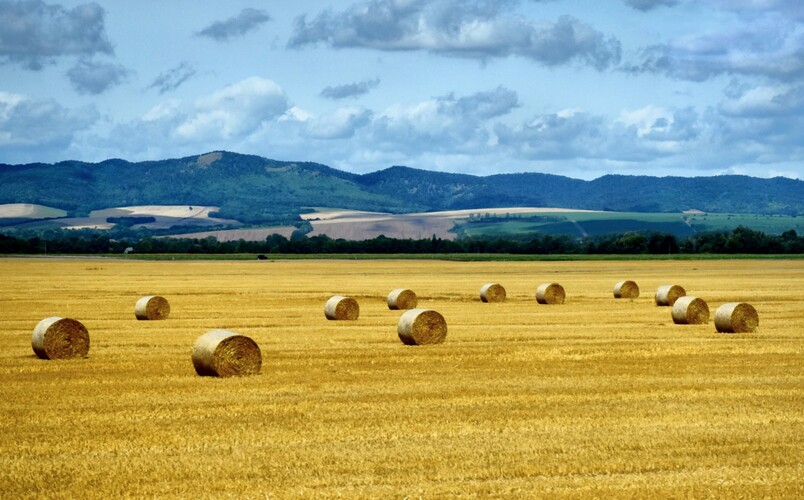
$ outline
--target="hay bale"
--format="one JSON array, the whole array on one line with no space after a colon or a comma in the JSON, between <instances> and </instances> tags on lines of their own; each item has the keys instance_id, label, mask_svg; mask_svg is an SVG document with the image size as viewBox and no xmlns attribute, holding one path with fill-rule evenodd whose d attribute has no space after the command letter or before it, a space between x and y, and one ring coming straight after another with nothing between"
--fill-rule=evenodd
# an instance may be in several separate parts
<instances>
[{"instance_id":1,"label":"hay bale","mask_svg":"<svg viewBox=\"0 0 804 500\"><path fill-rule=\"evenodd\" d=\"M63 359L82 358L88 355L90 341L88 332L84 325L78 321L70 318L51 317L41 320L35 327L32 337L32 346L35 353L40 359Z\"/></svg>"},{"instance_id":2,"label":"hay bale","mask_svg":"<svg viewBox=\"0 0 804 500\"><path fill-rule=\"evenodd\" d=\"M678 298L686 295L684 288L678 285L662 285L657 290L655 296L655 302L657 306L673 306Z\"/></svg>"},{"instance_id":3,"label":"hay bale","mask_svg":"<svg viewBox=\"0 0 804 500\"><path fill-rule=\"evenodd\" d=\"M194 344L192 352L192 362L198 375L205 376L227 377L232 376L243 376L257 374L261 371L262 358L259 346L251 338L226 330L217 329L209 331L198 338Z\"/></svg>"},{"instance_id":4,"label":"hay bale","mask_svg":"<svg viewBox=\"0 0 804 500\"><path fill-rule=\"evenodd\" d=\"M544 283L539 286L536 291L536 299L539 304L564 304L566 295L564 289L559 283Z\"/></svg>"},{"instance_id":5,"label":"hay bale","mask_svg":"<svg viewBox=\"0 0 804 500\"><path fill-rule=\"evenodd\" d=\"M387 304L389 309L394 310L403 310L414 309L417 305L417 295L411 290L403 288L397 288L390 292L387 298Z\"/></svg>"},{"instance_id":6,"label":"hay bale","mask_svg":"<svg viewBox=\"0 0 804 500\"><path fill-rule=\"evenodd\" d=\"M679 324L704 324L709 321L710 313L708 306L704 300L690 296L684 296L678 298L673 305L671 313L674 323Z\"/></svg>"},{"instance_id":7,"label":"hay bale","mask_svg":"<svg viewBox=\"0 0 804 500\"><path fill-rule=\"evenodd\" d=\"M325 305L325 315L328 320L357 320L359 315L359 306L356 300L352 298L337 295L330 298Z\"/></svg>"},{"instance_id":8,"label":"hay bale","mask_svg":"<svg viewBox=\"0 0 804 500\"><path fill-rule=\"evenodd\" d=\"M495 283L489 283L482 286L480 292L480 297L483 302L503 302L506 298L506 291L502 285Z\"/></svg>"},{"instance_id":9,"label":"hay bale","mask_svg":"<svg viewBox=\"0 0 804 500\"><path fill-rule=\"evenodd\" d=\"M758 326L759 321L757 312L754 307L746 303L735 303L722 304L716 311L714 320L717 331L723 333L747 333L754 332Z\"/></svg>"},{"instance_id":10,"label":"hay bale","mask_svg":"<svg viewBox=\"0 0 804 500\"><path fill-rule=\"evenodd\" d=\"M620 298L633 299L638 298L639 294L639 288L635 281L628 280L617 282L614 287L613 292L615 298Z\"/></svg>"},{"instance_id":11,"label":"hay bale","mask_svg":"<svg viewBox=\"0 0 804 500\"><path fill-rule=\"evenodd\" d=\"M402 342L407 345L415 345L436 344L443 343L446 337L447 331L447 326L444 318L438 311L423 309L413 309L404 313L400 318L398 325L398 335Z\"/></svg>"},{"instance_id":12,"label":"hay bale","mask_svg":"<svg viewBox=\"0 0 804 500\"><path fill-rule=\"evenodd\" d=\"M143 296L135 303L135 315L138 320L160 320L167 319L170 313L170 306L167 300L160 296Z\"/></svg>"}]
</instances>

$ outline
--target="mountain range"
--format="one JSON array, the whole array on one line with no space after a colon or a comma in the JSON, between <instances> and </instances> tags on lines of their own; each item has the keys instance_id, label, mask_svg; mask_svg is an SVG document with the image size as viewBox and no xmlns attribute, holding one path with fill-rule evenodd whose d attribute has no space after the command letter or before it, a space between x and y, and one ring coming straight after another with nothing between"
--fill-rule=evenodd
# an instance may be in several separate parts
<instances>
[{"instance_id":1,"label":"mountain range","mask_svg":"<svg viewBox=\"0 0 804 500\"><path fill-rule=\"evenodd\" d=\"M139 162L112 159L97 163L67 161L51 164L0 165L0 204L29 203L62 209L72 216L84 216L93 210L136 205L207 205L220 207L219 217L254 224L261 224L293 221L314 206L397 213L499 207L536 206L631 212L677 212L692 210L716 213L735 213L796 215L804 212L804 181L780 177L767 179L733 175L706 177L664 177L608 175L589 181L542 173L526 173L483 176L436 172L398 166L362 175L345 172L318 163L279 161L257 156L218 151L186 158Z\"/></svg>"}]
</instances>

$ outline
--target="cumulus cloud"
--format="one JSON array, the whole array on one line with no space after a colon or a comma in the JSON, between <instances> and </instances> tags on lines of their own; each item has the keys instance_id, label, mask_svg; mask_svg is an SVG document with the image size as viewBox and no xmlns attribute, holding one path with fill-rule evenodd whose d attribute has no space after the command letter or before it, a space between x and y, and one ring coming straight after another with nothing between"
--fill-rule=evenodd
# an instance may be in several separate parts
<instances>
[{"instance_id":1,"label":"cumulus cloud","mask_svg":"<svg viewBox=\"0 0 804 500\"><path fill-rule=\"evenodd\" d=\"M582 111L572 109L538 115L518 126L498 125L495 129L499 144L513 150L515 155L530 159L601 158L601 148L605 145L607 132L604 119Z\"/></svg>"},{"instance_id":2,"label":"cumulus cloud","mask_svg":"<svg viewBox=\"0 0 804 500\"><path fill-rule=\"evenodd\" d=\"M91 57L96 54L113 54L113 48L106 35L104 22L105 10L96 3L83 4L69 10L60 5L48 4L41 0L28 0L22 1L0 0L0 60L19 64L27 69L36 70L60 57L69 56Z\"/></svg>"},{"instance_id":3,"label":"cumulus cloud","mask_svg":"<svg viewBox=\"0 0 804 500\"><path fill-rule=\"evenodd\" d=\"M192 65L187 62L183 62L176 66L166 71L157 76L148 88L154 88L158 90L159 94L163 94L174 90L191 78L196 75L197 71Z\"/></svg>"},{"instance_id":4,"label":"cumulus cloud","mask_svg":"<svg viewBox=\"0 0 804 500\"><path fill-rule=\"evenodd\" d=\"M49 99L33 99L24 95L0 92L0 156L6 161L41 161L41 158L59 154L69 147L77 134L91 127L100 116L92 106L75 109L68 109Z\"/></svg>"},{"instance_id":5,"label":"cumulus cloud","mask_svg":"<svg viewBox=\"0 0 804 500\"><path fill-rule=\"evenodd\" d=\"M622 48L616 38L606 36L589 25L569 16L562 16L556 22L537 24L510 11L515 1L492 2L481 0L466 1L450 0L412 0L403 2L396 0L370 0L354 5L343 12L323 11L309 21L305 15L295 19L294 32L287 46L296 48L323 43L335 48L368 48L387 51L420 50L443 55L481 59L515 56L526 58L547 66L555 66L576 62L589 65L600 70L619 64Z\"/></svg>"},{"instance_id":6,"label":"cumulus cloud","mask_svg":"<svg viewBox=\"0 0 804 500\"><path fill-rule=\"evenodd\" d=\"M718 109L723 115L733 117L775 117L787 115L798 115L804 112L804 85L761 85L756 87L748 86L742 86L732 87L727 94L727 99L719 104Z\"/></svg>"},{"instance_id":7,"label":"cumulus cloud","mask_svg":"<svg viewBox=\"0 0 804 500\"><path fill-rule=\"evenodd\" d=\"M122 83L127 79L130 73L127 69L118 64L98 62L92 60L82 59L72 68L67 73L68 78L76 91L82 94L87 94L96 95Z\"/></svg>"},{"instance_id":8,"label":"cumulus cloud","mask_svg":"<svg viewBox=\"0 0 804 500\"><path fill-rule=\"evenodd\" d=\"M491 139L491 126L490 119L500 117L509 113L518 106L517 93L502 86L490 91L481 92L457 98L453 95L442 96L406 106L393 106L378 114L371 124L371 141L375 141L381 147L416 152L423 151L450 151L458 153L483 150Z\"/></svg>"},{"instance_id":9,"label":"cumulus cloud","mask_svg":"<svg viewBox=\"0 0 804 500\"><path fill-rule=\"evenodd\" d=\"M699 115L693 108L669 109L653 105L630 110L623 110L618 118L613 119L576 109L568 109L538 115L519 125L512 126L500 124L494 128L499 144L510 151L513 156L533 160L592 160L625 163L654 161L661 158L681 155L700 143L702 123Z\"/></svg>"},{"instance_id":10,"label":"cumulus cloud","mask_svg":"<svg viewBox=\"0 0 804 500\"><path fill-rule=\"evenodd\" d=\"M637 10L645 12L656 8L662 6L673 6L678 4L680 0L624 0L627 5Z\"/></svg>"},{"instance_id":11,"label":"cumulus cloud","mask_svg":"<svg viewBox=\"0 0 804 500\"><path fill-rule=\"evenodd\" d=\"M217 41L227 41L233 38L240 37L258 28L263 24L271 20L271 17L265 11L251 8L245 8L236 16L227 19L223 21L216 21L197 33L197 35L207 37Z\"/></svg>"},{"instance_id":12,"label":"cumulus cloud","mask_svg":"<svg viewBox=\"0 0 804 500\"><path fill-rule=\"evenodd\" d=\"M804 161L804 85L742 85L730 87L727 97L710 114L714 136L718 147L728 154L735 157L742 163L790 163Z\"/></svg>"},{"instance_id":13,"label":"cumulus cloud","mask_svg":"<svg viewBox=\"0 0 804 500\"><path fill-rule=\"evenodd\" d=\"M298 126L298 121L286 118L293 110L283 89L273 81L259 77L251 77L224 87L191 101L174 98L168 99L152 107L137 119L116 124L108 133L101 136L95 135L80 145L79 149L89 151L101 157L122 156L133 161L156 159L196 154L200 151L223 149L244 152L253 151L252 140L264 146L269 141L277 141L278 137L266 134L266 130L283 132L285 125L294 133Z\"/></svg>"},{"instance_id":14,"label":"cumulus cloud","mask_svg":"<svg viewBox=\"0 0 804 500\"><path fill-rule=\"evenodd\" d=\"M328 140L349 138L353 137L357 129L363 127L369 123L372 113L366 109L358 107L345 107L316 119L311 119L306 122L306 127L304 135L311 138Z\"/></svg>"},{"instance_id":15,"label":"cumulus cloud","mask_svg":"<svg viewBox=\"0 0 804 500\"><path fill-rule=\"evenodd\" d=\"M712 33L688 35L667 43L650 46L644 50L639 63L628 65L628 70L636 73L643 72L657 73L680 79L701 82L720 75L738 75L766 77L783 81L800 80L804 75L804 25L783 17L779 11L769 10L764 15L755 11L755 18L730 29Z\"/></svg>"},{"instance_id":16,"label":"cumulus cloud","mask_svg":"<svg viewBox=\"0 0 804 500\"><path fill-rule=\"evenodd\" d=\"M365 80L358 82L348 84L333 86L329 86L323 89L320 94L323 97L330 99L341 99L360 96L366 94L377 87L381 81L378 77L373 79Z\"/></svg>"},{"instance_id":17,"label":"cumulus cloud","mask_svg":"<svg viewBox=\"0 0 804 500\"><path fill-rule=\"evenodd\" d=\"M196 141L208 138L231 138L245 135L256 130L263 122L277 118L289 109L288 99L281 87L271 80L258 77L252 77L226 87L200 99L195 104L195 110L175 129L175 134L182 139Z\"/></svg>"}]
</instances>

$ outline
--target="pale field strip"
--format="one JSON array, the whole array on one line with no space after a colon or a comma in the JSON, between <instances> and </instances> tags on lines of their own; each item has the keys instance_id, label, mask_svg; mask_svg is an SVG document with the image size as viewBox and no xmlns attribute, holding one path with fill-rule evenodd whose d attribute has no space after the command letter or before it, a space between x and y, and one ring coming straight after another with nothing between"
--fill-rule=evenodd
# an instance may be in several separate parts
<instances>
[{"instance_id":1,"label":"pale field strip","mask_svg":"<svg viewBox=\"0 0 804 500\"><path fill-rule=\"evenodd\" d=\"M0 218L28 218L37 219L41 218L62 217L66 216L66 211L41 205L31 204L15 203L13 204L0 204Z\"/></svg>"},{"instance_id":2,"label":"pale field strip","mask_svg":"<svg viewBox=\"0 0 804 500\"><path fill-rule=\"evenodd\" d=\"M509 208L492 208L399 214L339 209L319 209L315 213L301 214L301 218L310 222L314 229L308 236L326 235L334 239L361 240L372 239L382 235L389 237L404 239L416 239L429 238L434 235L443 239L455 239L457 234L450 232L456 220L480 214L498 215L515 214L528 214L558 212L566 213L579 212L595 212L590 210L584 210L542 207L511 207ZM242 239L249 241L262 241L272 234L280 234L288 238L296 228L291 226L197 232L175 236L177 237L202 238L213 236L222 242L235 241Z\"/></svg>"},{"instance_id":3,"label":"pale field strip","mask_svg":"<svg viewBox=\"0 0 804 500\"><path fill-rule=\"evenodd\" d=\"M804 266L800 260L551 262L331 261L279 262L155 262L111 260L0 259L0 399L0 493L4 497L287 497L291 496L402 497L752 497L797 498L804 489ZM193 340L213 327L227 329L253 337L263 351L263 374L239 380L197 377L189 357ZM748 301L758 309L761 324L756 334L718 335L711 321L706 325L673 325L669 309L653 305L653 292L660 285L675 283L707 301L712 312L723 302ZM421 306L441 311L450 326L445 344L408 348L395 335L400 311L388 311L385 296L397 286L417 291ZM36 322L49 315L72 317L86 324L92 340L88 359L45 362L34 357L29 341ZM347 294L361 302L360 320L353 322L325 321L322 305L333 294ZM168 298L172 313L167 321L135 321L134 301L151 293ZM533 296L536 286L551 280L564 285L568 302L560 306L537 305ZM505 303L481 304L478 289L487 282L500 282L509 294ZM641 286L638 300L615 300L611 288L621 279L633 279Z\"/></svg>"},{"instance_id":4,"label":"pale field strip","mask_svg":"<svg viewBox=\"0 0 804 500\"><path fill-rule=\"evenodd\" d=\"M178 218L209 218L211 213L220 209L216 206L178 205L143 205L137 206L118 207L89 212L91 217L104 217L149 216L156 216Z\"/></svg>"}]
</instances>

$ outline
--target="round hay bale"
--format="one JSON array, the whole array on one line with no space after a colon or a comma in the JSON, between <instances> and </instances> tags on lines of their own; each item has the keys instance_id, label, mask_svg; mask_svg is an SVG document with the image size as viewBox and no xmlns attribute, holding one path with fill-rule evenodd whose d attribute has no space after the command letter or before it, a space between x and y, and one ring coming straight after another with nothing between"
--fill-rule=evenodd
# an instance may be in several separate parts
<instances>
[{"instance_id":1,"label":"round hay bale","mask_svg":"<svg viewBox=\"0 0 804 500\"><path fill-rule=\"evenodd\" d=\"M325 315L328 320L357 320L359 315L359 306L356 300L352 298L337 295L330 298L325 305Z\"/></svg>"},{"instance_id":2,"label":"round hay bale","mask_svg":"<svg viewBox=\"0 0 804 500\"><path fill-rule=\"evenodd\" d=\"M480 297L483 302L501 302L505 301L506 297L506 291L502 285L495 283L489 283L482 286L480 292Z\"/></svg>"},{"instance_id":3,"label":"round hay bale","mask_svg":"<svg viewBox=\"0 0 804 500\"><path fill-rule=\"evenodd\" d=\"M722 304L716 311L714 320L717 331L723 333L747 333L754 332L758 326L759 321L757 312L754 307L746 303L735 303Z\"/></svg>"},{"instance_id":4,"label":"round hay bale","mask_svg":"<svg viewBox=\"0 0 804 500\"><path fill-rule=\"evenodd\" d=\"M539 304L564 304L566 296L564 288L559 283L544 283L539 286L536 291L536 299Z\"/></svg>"},{"instance_id":5,"label":"round hay bale","mask_svg":"<svg viewBox=\"0 0 804 500\"><path fill-rule=\"evenodd\" d=\"M416 294L411 290L403 288L399 288L391 291L387 298L387 304L389 309L394 310L401 310L414 309L417 305L418 300Z\"/></svg>"},{"instance_id":6,"label":"round hay bale","mask_svg":"<svg viewBox=\"0 0 804 500\"><path fill-rule=\"evenodd\" d=\"M227 377L232 376L243 376L257 374L261 371L262 358L259 346L249 337L225 330L218 329L209 331L198 338L194 344L192 352L192 362L198 375L205 376Z\"/></svg>"},{"instance_id":7,"label":"round hay bale","mask_svg":"<svg viewBox=\"0 0 804 500\"><path fill-rule=\"evenodd\" d=\"M624 280L619 282L615 284L613 291L614 297L617 298L633 299L638 298L639 294L639 288L635 281L628 280Z\"/></svg>"},{"instance_id":8,"label":"round hay bale","mask_svg":"<svg viewBox=\"0 0 804 500\"><path fill-rule=\"evenodd\" d=\"M678 298L686 295L684 288L678 285L662 285L657 290L655 296L655 302L657 306L673 306Z\"/></svg>"},{"instance_id":9,"label":"round hay bale","mask_svg":"<svg viewBox=\"0 0 804 500\"><path fill-rule=\"evenodd\" d=\"M138 320L160 320L167 319L170 313L170 306L167 300L160 296L143 296L135 303L135 315Z\"/></svg>"},{"instance_id":10,"label":"round hay bale","mask_svg":"<svg viewBox=\"0 0 804 500\"><path fill-rule=\"evenodd\" d=\"M40 359L63 359L82 358L88 355L90 341L88 332L84 325L78 321L70 318L51 317L41 320L35 327L32 337L32 346L35 353Z\"/></svg>"},{"instance_id":11,"label":"round hay bale","mask_svg":"<svg viewBox=\"0 0 804 500\"><path fill-rule=\"evenodd\" d=\"M690 296L684 296L678 298L673 305L671 313L674 323L679 324L704 324L709 321L710 313L708 306L704 300Z\"/></svg>"},{"instance_id":12,"label":"round hay bale","mask_svg":"<svg viewBox=\"0 0 804 500\"><path fill-rule=\"evenodd\" d=\"M438 311L423 309L413 309L404 313L400 318L398 325L398 335L402 342L407 345L415 345L436 344L443 343L446 337L447 331L447 326L444 318Z\"/></svg>"}]
</instances>

